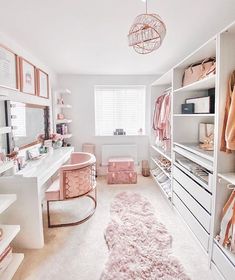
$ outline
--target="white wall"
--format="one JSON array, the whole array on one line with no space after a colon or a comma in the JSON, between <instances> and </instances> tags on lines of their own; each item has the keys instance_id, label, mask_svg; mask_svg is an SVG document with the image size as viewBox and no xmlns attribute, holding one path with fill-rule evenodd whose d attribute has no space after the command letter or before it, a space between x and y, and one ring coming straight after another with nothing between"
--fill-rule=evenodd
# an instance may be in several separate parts
<instances>
[{"instance_id":1,"label":"white wall","mask_svg":"<svg viewBox=\"0 0 235 280\"><path fill-rule=\"evenodd\" d=\"M14 40L3 33L0 33L0 44L10 49L18 55L23 57L29 61L37 67L43 70L49 74L50 82L50 86L51 88L56 86L57 82L57 77L55 72L50 68L43 63L43 62L30 52L20 45L15 41ZM51 94L49 100L35 96L30 95L28 94L20 93L17 91L11 90L5 89L7 88L0 87L0 96L3 95L8 95L10 99L15 101L49 106L51 105L52 101ZM0 124L3 125L4 113L1 105L0 110ZM1 147L1 142L2 138L0 136L0 149Z\"/></svg>"},{"instance_id":2,"label":"white wall","mask_svg":"<svg viewBox=\"0 0 235 280\"><path fill-rule=\"evenodd\" d=\"M70 125L73 134L72 143L75 147L75 151L81 151L82 144L87 142L96 144L96 153L98 164L100 164L101 156L101 146L104 144L117 144L136 143L138 147L138 161L144 159L148 159L149 133L151 120L150 119L150 85L156 78L156 76L131 76L127 75L123 76L101 75L59 75L58 79L60 87L65 87L71 90L72 94L68 98L67 102L73 106L71 110L68 110L68 115L73 121ZM95 136L95 123L94 100L94 85L147 85L146 112L146 124L147 136Z\"/></svg>"}]
</instances>

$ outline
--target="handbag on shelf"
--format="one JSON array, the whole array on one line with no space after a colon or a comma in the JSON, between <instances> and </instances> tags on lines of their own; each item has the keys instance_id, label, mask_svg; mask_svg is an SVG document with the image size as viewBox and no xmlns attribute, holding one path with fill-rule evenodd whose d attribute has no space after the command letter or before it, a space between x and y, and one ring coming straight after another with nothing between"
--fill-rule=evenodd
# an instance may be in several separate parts
<instances>
[{"instance_id":1,"label":"handbag on shelf","mask_svg":"<svg viewBox=\"0 0 235 280\"><path fill-rule=\"evenodd\" d=\"M216 72L216 61L214 57L212 58L207 58L202 61L191 65L186 69L185 70L183 77L182 85L183 87L193 83L210 76L215 74Z\"/></svg>"}]
</instances>

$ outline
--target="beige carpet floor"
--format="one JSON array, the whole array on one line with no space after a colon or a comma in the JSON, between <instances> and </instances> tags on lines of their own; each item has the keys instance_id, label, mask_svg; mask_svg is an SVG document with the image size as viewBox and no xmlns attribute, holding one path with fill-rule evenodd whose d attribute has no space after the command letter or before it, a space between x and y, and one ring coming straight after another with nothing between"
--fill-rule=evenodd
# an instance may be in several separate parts
<instances>
[{"instance_id":1,"label":"beige carpet floor","mask_svg":"<svg viewBox=\"0 0 235 280\"><path fill-rule=\"evenodd\" d=\"M24 250L25 258L20 268L16 274L13 280L98 280L108 257L108 250L104 238L104 231L110 219L109 211L111 202L115 195L122 191L132 191L140 194L146 197L155 207L157 216L159 221L163 222L173 237L173 253L180 261L183 265L186 271L192 280L214 280L208 267L208 261L207 257L194 237L175 210L171 208L152 179L139 176L137 185L107 185L104 177L98 179L98 204L96 212L90 220L79 226L64 228L48 229L46 225L46 216L44 210L45 238L45 245L43 249L37 250Z\"/></svg>"}]
</instances>

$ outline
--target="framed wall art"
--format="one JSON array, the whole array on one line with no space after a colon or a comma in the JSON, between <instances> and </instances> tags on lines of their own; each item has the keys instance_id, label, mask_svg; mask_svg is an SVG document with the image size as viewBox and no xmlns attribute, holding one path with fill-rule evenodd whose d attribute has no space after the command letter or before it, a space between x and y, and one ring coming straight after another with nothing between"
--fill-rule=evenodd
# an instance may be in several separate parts
<instances>
[{"instance_id":1,"label":"framed wall art","mask_svg":"<svg viewBox=\"0 0 235 280\"><path fill-rule=\"evenodd\" d=\"M48 74L41 70L42 69L37 69L37 95L40 97L49 99L49 78Z\"/></svg>"},{"instance_id":2,"label":"framed wall art","mask_svg":"<svg viewBox=\"0 0 235 280\"><path fill-rule=\"evenodd\" d=\"M19 80L18 61L18 56L12 51L6 47L0 44L0 86L16 90L19 89Z\"/></svg>"},{"instance_id":3,"label":"framed wall art","mask_svg":"<svg viewBox=\"0 0 235 280\"><path fill-rule=\"evenodd\" d=\"M20 58L20 81L20 90L25 93L35 95L36 93L36 69L34 65L28 61L23 58Z\"/></svg>"}]
</instances>

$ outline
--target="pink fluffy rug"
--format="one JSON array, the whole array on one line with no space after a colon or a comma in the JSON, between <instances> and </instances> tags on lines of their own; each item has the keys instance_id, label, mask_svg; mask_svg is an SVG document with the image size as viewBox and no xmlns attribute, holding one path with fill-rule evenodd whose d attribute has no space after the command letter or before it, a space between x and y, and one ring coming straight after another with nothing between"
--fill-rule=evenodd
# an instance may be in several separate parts
<instances>
[{"instance_id":1,"label":"pink fluffy rug","mask_svg":"<svg viewBox=\"0 0 235 280\"><path fill-rule=\"evenodd\" d=\"M154 210L151 204L144 198L137 194L123 192L116 196L111 206L111 215L112 219L107 228L105 233L105 237L110 253L109 258L100 279L103 280L154 280L187 280L191 279L183 272L185 271L177 259L170 255L172 238L167 231L164 225L158 222L154 214Z\"/></svg>"}]
</instances>

